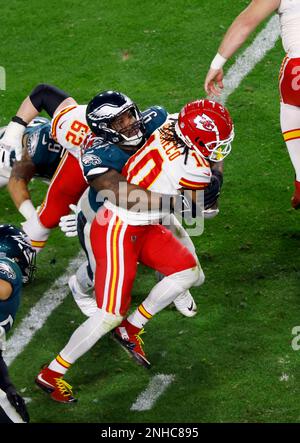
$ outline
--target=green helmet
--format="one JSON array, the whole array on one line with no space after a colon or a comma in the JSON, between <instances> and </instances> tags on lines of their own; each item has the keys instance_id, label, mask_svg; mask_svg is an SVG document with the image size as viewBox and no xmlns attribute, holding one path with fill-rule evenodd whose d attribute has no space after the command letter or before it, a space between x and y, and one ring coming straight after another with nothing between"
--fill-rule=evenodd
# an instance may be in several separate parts
<instances>
[{"instance_id":1,"label":"green helmet","mask_svg":"<svg viewBox=\"0 0 300 443\"><path fill-rule=\"evenodd\" d=\"M0 225L0 258L8 258L14 261L19 267L22 273L23 277L23 283L27 283L32 281L36 267L35 265L36 261L36 251L31 247L29 239L23 231L12 225L7 224L5 225Z\"/></svg>"}]
</instances>

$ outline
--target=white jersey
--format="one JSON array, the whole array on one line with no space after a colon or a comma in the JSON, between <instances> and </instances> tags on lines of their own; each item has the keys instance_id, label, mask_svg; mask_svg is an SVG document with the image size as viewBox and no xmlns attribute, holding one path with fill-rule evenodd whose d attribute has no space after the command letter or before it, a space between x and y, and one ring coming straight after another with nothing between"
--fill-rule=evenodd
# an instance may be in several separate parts
<instances>
[{"instance_id":1,"label":"white jersey","mask_svg":"<svg viewBox=\"0 0 300 443\"><path fill-rule=\"evenodd\" d=\"M300 57L300 0L281 0L278 10L280 20L282 43L285 51L290 58L296 58Z\"/></svg>"},{"instance_id":2,"label":"white jersey","mask_svg":"<svg viewBox=\"0 0 300 443\"><path fill-rule=\"evenodd\" d=\"M185 165L185 155L183 155L183 148L178 146L172 141L166 141L161 131L167 128L173 120L169 117L163 126L152 134L146 144L131 157L129 159L123 169L122 174L126 177L128 182L157 193L171 195L176 195L180 189L188 189L195 190L203 189L210 183L211 177L211 171L209 163L195 151L190 150ZM158 222L161 215L158 211L140 212L133 212L114 205L111 202L107 201L103 204L109 209L116 213L125 223L133 225L143 225Z\"/></svg>"},{"instance_id":3,"label":"white jersey","mask_svg":"<svg viewBox=\"0 0 300 443\"><path fill-rule=\"evenodd\" d=\"M78 159L80 156L80 152L81 146L87 135L91 132L86 120L86 111L87 105L73 105L63 109L59 113L55 115L51 123L51 130L52 136L57 142Z\"/></svg>"}]
</instances>

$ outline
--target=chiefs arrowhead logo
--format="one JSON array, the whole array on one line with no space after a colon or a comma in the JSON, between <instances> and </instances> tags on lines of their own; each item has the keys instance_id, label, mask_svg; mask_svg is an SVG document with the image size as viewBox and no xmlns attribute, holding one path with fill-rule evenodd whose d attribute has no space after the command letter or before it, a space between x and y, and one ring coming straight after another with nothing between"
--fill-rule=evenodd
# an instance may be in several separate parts
<instances>
[{"instance_id":1,"label":"chiefs arrowhead logo","mask_svg":"<svg viewBox=\"0 0 300 443\"><path fill-rule=\"evenodd\" d=\"M194 120L195 125L196 123L196 128L201 130L210 131L214 131L216 128L216 126L214 122L211 118L204 114L200 115L198 115Z\"/></svg>"}]
</instances>

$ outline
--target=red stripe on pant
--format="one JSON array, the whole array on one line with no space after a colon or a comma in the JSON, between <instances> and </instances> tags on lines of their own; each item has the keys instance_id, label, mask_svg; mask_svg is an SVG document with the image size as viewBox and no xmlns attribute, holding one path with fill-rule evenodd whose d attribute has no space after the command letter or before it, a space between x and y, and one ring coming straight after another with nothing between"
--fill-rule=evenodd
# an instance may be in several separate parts
<instances>
[{"instance_id":1,"label":"red stripe on pant","mask_svg":"<svg viewBox=\"0 0 300 443\"><path fill-rule=\"evenodd\" d=\"M88 185L84 178L79 162L74 156L69 153L66 153L59 165L53 177L47 192L46 197L42 205L42 208L39 213L39 218L44 227L51 229L58 226L61 217L70 213L69 204L78 204L78 201Z\"/></svg>"}]
</instances>

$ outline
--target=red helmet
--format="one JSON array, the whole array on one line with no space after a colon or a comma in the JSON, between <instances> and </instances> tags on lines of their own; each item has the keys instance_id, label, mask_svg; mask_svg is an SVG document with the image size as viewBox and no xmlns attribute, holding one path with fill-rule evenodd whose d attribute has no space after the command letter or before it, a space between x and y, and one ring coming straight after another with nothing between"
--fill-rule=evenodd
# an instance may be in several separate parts
<instances>
[{"instance_id":1,"label":"red helmet","mask_svg":"<svg viewBox=\"0 0 300 443\"><path fill-rule=\"evenodd\" d=\"M179 114L175 129L178 136L190 149L195 149L205 158L215 162L223 160L231 151L231 143L234 137L234 126L228 110L223 106L217 102L206 99L202 99L186 104Z\"/></svg>"}]
</instances>

